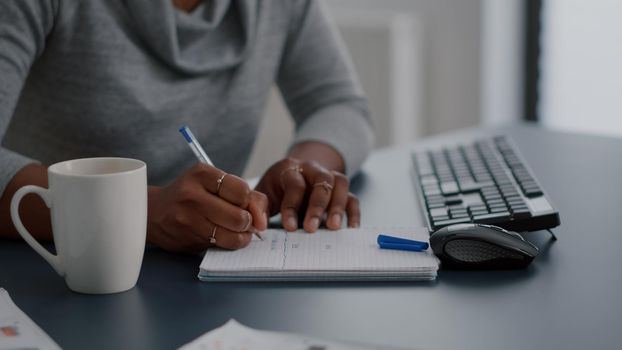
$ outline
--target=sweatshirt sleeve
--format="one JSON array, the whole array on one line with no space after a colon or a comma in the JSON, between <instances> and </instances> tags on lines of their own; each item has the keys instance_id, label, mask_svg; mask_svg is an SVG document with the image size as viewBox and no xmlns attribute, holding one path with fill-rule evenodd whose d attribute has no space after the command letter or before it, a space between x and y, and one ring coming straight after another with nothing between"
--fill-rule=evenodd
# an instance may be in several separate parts
<instances>
[{"instance_id":1,"label":"sweatshirt sleeve","mask_svg":"<svg viewBox=\"0 0 622 350\"><path fill-rule=\"evenodd\" d=\"M318 0L293 2L293 11L289 31L277 77L277 83L286 104L295 122L296 130L293 144L308 141L316 141L325 143L336 149L344 160L347 174L351 176L357 172L373 146L374 139L372 125L365 96L358 81L348 54L337 28L329 16L322 1Z\"/></svg>"},{"instance_id":2,"label":"sweatshirt sleeve","mask_svg":"<svg viewBox=\"0 0 622 350\"><path fill-rule=\"evenodd\" d=\"M42 53L46 38L53 25L55 7L50 0L9 0L0 2L0 141L4 139L4 135L13 115L22 88L31 66L35 59ZM5 148L2 142L0 142L0 196L4 191L6 186L18 170L28 164L36 161Z\"/></svg>"}]
</instances>

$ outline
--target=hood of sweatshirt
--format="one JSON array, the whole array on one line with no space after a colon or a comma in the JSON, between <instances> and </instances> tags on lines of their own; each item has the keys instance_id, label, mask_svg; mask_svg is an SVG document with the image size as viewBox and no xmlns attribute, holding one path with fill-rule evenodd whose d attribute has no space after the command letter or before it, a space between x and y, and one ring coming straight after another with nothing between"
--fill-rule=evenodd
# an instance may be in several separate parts
<instances>
[{"instance_id":1,"label":"hood of sweatshirt","mask_svg":"<svg viewBox=\"0 0 622 350\"><path fill-rule=\"evenodd\" d=\"M253 1L221 0L208 0L202 3L193 11L189 13L176 9L171 0L126 0L125 5L134 24L141 38L152 53L167 65L176 70L193 75L233 68L241 63L249 51L256 33L257 17L257 4Z\"/></svg>"}]
</instances>

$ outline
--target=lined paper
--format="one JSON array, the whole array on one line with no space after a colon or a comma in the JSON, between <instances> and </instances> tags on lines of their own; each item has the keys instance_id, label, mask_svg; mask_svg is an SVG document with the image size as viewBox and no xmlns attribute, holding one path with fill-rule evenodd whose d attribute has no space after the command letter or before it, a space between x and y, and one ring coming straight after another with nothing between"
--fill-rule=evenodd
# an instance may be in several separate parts
<instances>
[{"instance_id":1,"label":"lined paper","mask_svg":"<svg viewBox=\"0 0 622 350\"><path fill-rule=\"evenodd\" d=\"M264 241L254 239L247 248L235 251L230 251L214 248L208 250L200 266L199 278L205 280L287 280L360 279L383 279L397 279L401 277L411 279L434 279L438 268L438 261L431 251L415 252L380 249L375 240L380 233L428 242L429 237L426 228L394 228L390 229L368 228L334 230L320 230L311 234L301 231L289 233L283 230L270 229L263 232Z\"/></svg>"}]
</instances>

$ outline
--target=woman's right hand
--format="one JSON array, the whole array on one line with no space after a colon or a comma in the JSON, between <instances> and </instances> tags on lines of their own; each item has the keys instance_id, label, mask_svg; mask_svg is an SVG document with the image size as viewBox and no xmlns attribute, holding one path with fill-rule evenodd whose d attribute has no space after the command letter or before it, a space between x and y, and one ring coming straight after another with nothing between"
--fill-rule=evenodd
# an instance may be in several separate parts
<instances>
[{"instance_id":1,"label":"woman's right hand","mask_svg":"<svg viewBox=\"0 0 622 350\"><path fill-rule=\"evenodd\" d=\"M148 212L147 241L167 250L177 252L199 252L211 246L216 246L228 249L238 249L250 244L254 230L261 231L267 229L267 199L264 194L251 190L246 182L240 178L205 164L198 164L179 177L170 185L163 187L150 186L148 193Z\"/></svg>"}]
</instances>

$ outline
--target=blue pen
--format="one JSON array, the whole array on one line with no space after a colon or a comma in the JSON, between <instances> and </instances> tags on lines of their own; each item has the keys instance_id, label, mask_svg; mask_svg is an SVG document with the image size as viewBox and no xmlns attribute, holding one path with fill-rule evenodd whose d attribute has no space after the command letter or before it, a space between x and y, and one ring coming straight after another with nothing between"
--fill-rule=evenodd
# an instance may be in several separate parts
<instances>
[{"instance_id":1,"label":"blue pen","mask_svg":"<svg viewBox=\"0 0 622 350\"><path fill-rule=\"evenodd\" d=\"M215 166L214 165L206 153L200 145L193 134L187 126L182 126L179 130L186 140L189 146L195 155L201 163L207 164L211 166Z\"/></svg>"},{"instance_id":2,"label":"blue pen","mask_svg":"<svg viewBox=\"0 0 622 350\"><path fill-rule=\"evenodd\" d=\"M179 129L179 131L184 137L188 143L189 146L197 158L201 163L207 164L213 167L214 165L210 159L193 134L187 126L184 126ZM263 241L263 237L256 231L252 233L254 233L259 239ZM253 226L252 229L256 230Z\"/></svg>"},{"instance_id":3,"label":"blue pen","mask_svg":"<svg viewBox=\"0 0 622 350\"><path fill-rule=\"evenodd\" d=\"M429 245L427 242L425 242L386 235L381 233L377 238L377 242L380 248L385 249L403 250L410 251L423 251L428 249Z\"/></svg>"}]
</instances>

